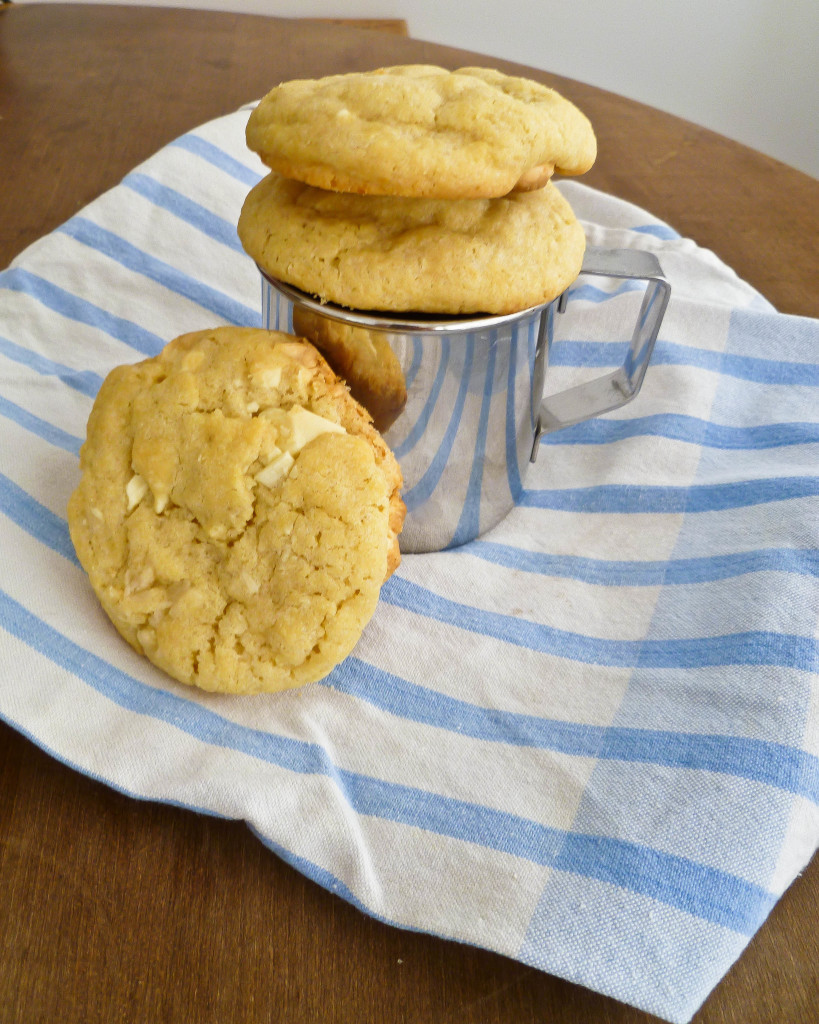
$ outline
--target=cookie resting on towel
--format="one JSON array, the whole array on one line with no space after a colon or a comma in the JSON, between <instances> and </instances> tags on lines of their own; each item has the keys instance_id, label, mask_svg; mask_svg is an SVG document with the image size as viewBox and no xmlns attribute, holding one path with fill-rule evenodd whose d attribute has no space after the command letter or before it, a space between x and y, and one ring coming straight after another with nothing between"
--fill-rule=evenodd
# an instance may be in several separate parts
<instances>
[{"instance_id":1,"label":"cookie resting on towel","mask_svg":"<svg viewBox=\"0 0 819 1024\"><path fill-rule=\"evenodd\" d=\"M526 190L544 185L554 171L573 176L589 170L596 156L596 139L588 119L571 102L543 84L487 68L463 68L453 72L435 66L407 65L309 80L287 81L271 90L251 113L246 132L247 143L273 171L320 188L364 194L461 198L498 197L516 188Z\"/></svg>"},{"instance_id":2,"label":"cookie resting on towel","mask_svg":"<svg viewBox=\"0 0 819 1024\"><path fill-rule=\"evenodd\" d=\"M76 552L106 613L128 642L176 680L214 691L244 693L275 691L320 679L349 654L374 611L382 583L399 562L397 535L403 520L400 468L367 416L312 345L288 335L254 329L220 328L177 337L157 357L112 370L95 399L80 460L82 477L69 502L68 521Z\"/></svg>"},{"instance_id":3,"label":"cookie resting on towel","mask_svg":"<svg viewBox=\"0 0 819 1024\"><path fill-rule=\"evenodd\" d=\"M323 300L354 309L452 314L473 313L506 314L551 301L576 279L582 265L586 238L567 201L552 183L536 191L514 193L501 198L456 200L366 196L322 190L272 173L256 184L245 199L237 229L245 249L264 272Z\"/></svg>"}]
</instances>

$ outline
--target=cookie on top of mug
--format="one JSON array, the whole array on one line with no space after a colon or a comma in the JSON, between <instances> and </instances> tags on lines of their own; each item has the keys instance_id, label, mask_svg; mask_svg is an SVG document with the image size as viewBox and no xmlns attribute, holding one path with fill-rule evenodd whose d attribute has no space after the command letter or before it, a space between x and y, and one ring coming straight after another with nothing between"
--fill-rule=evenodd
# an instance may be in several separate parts
<instances>
[{"instance_id":1,"label":"cookie on top of mug","mask_svg":"<svg viewBox=\"0 0 819 1024\"><path fill-rule=\"evenodd\" d=\"M548 302L563 292L578 276L585 251L585 235L568 202L551 182L540 189L492 199L430 199L394 196L367 196L322 190L273 173L261 180L246 197L237 229L245 249L264 272L320 299L353 309L455 315L468 313L500 315Z\"/></svg>"},{"instance_id":2,"label":"cookie on top of mug","mask_svg":"<svg viewBox=\"0 0 819 1024\"><path fill-rule=\"evenodd\" d=\"M426 65L407 65L309 80L288 81L272 89L252 112L247 125L247 144L270 168L285 176L323 189L372 195L390 195L447 198L490 198L543 186L555 170L566 175L582 174L592 166L596 155L596 139L588 119L569 101L543 84L488 68L464 68L453 71Z\"/></svg>"}]
</instances>

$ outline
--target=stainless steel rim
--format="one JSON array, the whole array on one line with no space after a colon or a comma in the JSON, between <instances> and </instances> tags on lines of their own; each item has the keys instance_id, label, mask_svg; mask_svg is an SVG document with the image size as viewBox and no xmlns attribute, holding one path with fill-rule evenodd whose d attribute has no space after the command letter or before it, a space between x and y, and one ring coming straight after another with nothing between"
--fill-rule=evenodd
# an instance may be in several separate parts
<instances>
[{"instance_id":1,"label":"stainless steel rim","mask_svg":"<svg viewBox=\"0 0 819 1024\"><path fill-rule=\"evenodd\" d=\"M448 333L459 333L483 331L530 317L545 308L549 303L540 304L511 314L478 317L467 315L462 316L440 317L436 315L402 318L393 313L365 312L347 309L332 303L324 303L295 287L272 277L259 267L260 274L272 287L294 304L334 321L367 329L411 334Z\"/></svg>"}]
</instances>

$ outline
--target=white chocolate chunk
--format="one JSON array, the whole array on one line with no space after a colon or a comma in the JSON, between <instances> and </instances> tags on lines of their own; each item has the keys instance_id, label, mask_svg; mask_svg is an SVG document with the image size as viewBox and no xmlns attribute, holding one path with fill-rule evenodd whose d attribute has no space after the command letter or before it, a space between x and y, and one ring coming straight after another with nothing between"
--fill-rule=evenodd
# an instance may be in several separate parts
<instances>
[{"instance_id":1,"label":"white chocolate chunk","mask_svg":"<svg viewBox=\"0 0 819 1024\"><path fill-rule=\"evenodd\" d=\"M258 482L268 487L272 488L282 479L288 475L295 462L294 457L288 452L283 452L255 475L254 479Z\"/></svg>"},{"instance_id":2,"label":"white chocolate chunk","mask_svg":"<svg viewBox=\"0 0 819 1024\"><path fill-rule=\"evenodd\" d=\"M155 581L155 575L153 569L149 566L145 566L137 571L130 569L125 572L125 593L130 595L139 592L143 591L150 587Z\"/></svg>"},{"instance_id":3,"label":"white chocolate chunk","mask_svg":"<svg viewBox=\"0 0 819 1024\"><path fill-rule=\"evenodd\" d=\"M258 456L264 467L268 465L282 454L282 449L276 443L269 439L265 439Z\"/></svg>"},{"instance_id":4,"label":"white chocolate chunk","mask_svg":"<svg viewBox=\"0 0 819 1024\"><path fill-rule=\"evenodd\" d=\"M138 474L134 474L131 478L126 486L126 495L128 502L128 512L137 506L148 491L148 483Z\"/></svg>"},{"instance_id":5,"label":"white chocolate chunk","mask_svg":"<svg viewBox=\"0 0 819 1024\"><path fill-rule=\"evenodd\" d=\"M266 418L278 420L282 435L278 440L285 450L281 452L275 445L271 445L266 454L268 460L266 464L254 477L257 482L271 488L289 474L295 462L295 456L311 441L323 433L346 433L345 428L338 424L297 405L286 412L282 410L265 410Z\"/></svg>"},{"instance_id":6,"label":"white chocolate chunk","mask_svg":"<svg viewBox=\"0 0 819 1024\"><path fill-rule=\"evenodd\" d=\"M257 380L263 387L271 389L277 389L281 382L282 372L281 367L277 366L267 369L255 375L253 380Z\"/></svg>"},{"instance_id":7,"label":"white chocolate chunk","mask_svg":"<svg viewBox=\"0 0 819 1024\"><path fill-rule=\"evenodd\" d=\"M290 428L291 432L287 445L288 451L295 454L316 437L324 433L347 433L341 425L316 414L300 406L296 405L289 410Z\"/></svg>"}]
</instances>

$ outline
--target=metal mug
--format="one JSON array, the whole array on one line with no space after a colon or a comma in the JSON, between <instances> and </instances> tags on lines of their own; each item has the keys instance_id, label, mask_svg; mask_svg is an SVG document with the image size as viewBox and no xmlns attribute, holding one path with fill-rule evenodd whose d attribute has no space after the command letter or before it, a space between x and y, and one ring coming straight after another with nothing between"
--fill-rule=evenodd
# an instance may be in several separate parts
<instances>
[{"instance_id":1,"label":"metal mug","mask_svg":"<svg viewBox=\"0 0 819 1024\"><path fill-rule=\"evenodd\" d=\"M616 409L635 397L641 387L671 292L656 256L642 251L587 248L580 274L646 281L642 303L625 360L619 369L544 398L543 392L555 315L565 309L567 293L549 303L504 316L413 316L354 311L320 301L261 272L263 326L308 337L334 362L323 344L322 330L347 337L348 351L369 350L375 365L391 364L404 388L388 411L370 408L376 423L402 467L407 515L399 543L403 552L430 552L458 546L483 534L506 516L521 495L527 463L536 459L541 435ZM351 383L356 371L348 362L334 368Z\"/></svg>"}]
</instances>

